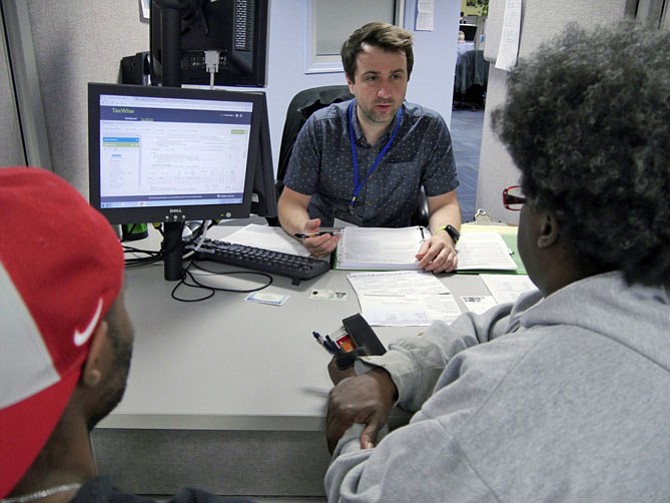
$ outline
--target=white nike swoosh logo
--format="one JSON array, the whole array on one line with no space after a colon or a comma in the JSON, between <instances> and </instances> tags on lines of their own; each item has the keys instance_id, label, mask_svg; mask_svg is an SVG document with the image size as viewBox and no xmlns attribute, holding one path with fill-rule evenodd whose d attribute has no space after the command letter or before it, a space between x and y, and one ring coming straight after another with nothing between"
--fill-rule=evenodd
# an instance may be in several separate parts
<instances>
[{"instance_id":1,"label":"white nike swoosh logo","mask_svg":"<svg viewBox=\"0 0 670 503\"><path fill-rule=\"evenodd\" d=\"M103 306L103 299L100 297L96 311L91 320L85 329L81 332L77 329L75 329L74 334L74 344L77 346L81 346L85 344L91 336L93 332L99 321Z\"/></svg>"}]
</instances>

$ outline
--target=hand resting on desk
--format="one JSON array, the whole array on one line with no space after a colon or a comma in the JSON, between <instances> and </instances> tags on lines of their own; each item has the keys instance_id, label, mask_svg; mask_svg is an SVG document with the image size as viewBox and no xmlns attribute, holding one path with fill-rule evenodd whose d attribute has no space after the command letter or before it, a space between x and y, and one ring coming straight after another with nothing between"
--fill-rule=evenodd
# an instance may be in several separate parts
<instances>
[{"instance_id":1,"label":"hand resting on desk","mask_svg":"<svg viewBox=\"0 0 670 503\"><path fill-rule=\"evenodd\" d=\"M455 270L458 264L458 257L451 239L446 233L441 232L432 236L423 243L415 258L420 261L418 265L420 269L435 273L448 272Z\"/></svg>"}]
</instances>

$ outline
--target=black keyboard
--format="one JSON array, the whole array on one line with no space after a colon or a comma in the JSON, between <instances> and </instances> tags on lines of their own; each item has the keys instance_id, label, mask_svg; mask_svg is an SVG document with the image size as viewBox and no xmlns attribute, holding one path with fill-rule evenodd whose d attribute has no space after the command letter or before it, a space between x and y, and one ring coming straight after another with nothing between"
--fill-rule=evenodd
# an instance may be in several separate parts
<instances>
[{"instance_id":1,"label":"black keyboard","mask_svg":"<svg viewBox=\"0 0 670 503\"><path fill-rule=\"evenodd\" d=\"M193 258L197 260L208 260L221 263L289 277L293 280L294 285L299 284L300 280L310 279L330 271L330 262L310 257L306 257L268 250L219 240L205 239L200 248L194 252ZM197 243L193 242L185 245L185 251L194 251Z\"/></svg>"}]
</instances>

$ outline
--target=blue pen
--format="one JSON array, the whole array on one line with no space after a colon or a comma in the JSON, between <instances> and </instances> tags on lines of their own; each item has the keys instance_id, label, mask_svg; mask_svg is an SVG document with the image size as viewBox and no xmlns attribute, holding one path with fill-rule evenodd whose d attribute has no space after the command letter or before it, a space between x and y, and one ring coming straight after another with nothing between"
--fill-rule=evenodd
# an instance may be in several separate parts
<instances>
[{"instance_id":1,"label":"blue pen","mask_svg":"<svg viewBox=\"0 0 670 503\"><path fill-rule=\"evenodd\" d=\"M314 331L312 333L317 342L325 348L329 353L333 353L333 349L332 348L326 340L318 332Z\"/></svg>"}]
</instances>

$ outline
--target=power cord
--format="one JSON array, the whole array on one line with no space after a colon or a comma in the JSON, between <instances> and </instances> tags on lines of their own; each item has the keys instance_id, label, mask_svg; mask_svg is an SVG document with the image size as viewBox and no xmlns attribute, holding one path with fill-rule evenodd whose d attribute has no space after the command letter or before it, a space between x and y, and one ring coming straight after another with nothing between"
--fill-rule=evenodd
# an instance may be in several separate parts
<instances>
[{"instance_id":1,"label":"power cord","mask_svg":"<svg viewBox=\"0 0 670 503\"><path fill-rule=\"evenodd\" d=\"M270 286L273 282L273 277L266 273L250 271L239 271L223 272L210 270L192 260L184 270L184 273L180 281L173 289L170 296L175 300L188 303L204 301L214 296L216 292L243 293L250 293L262 290ZM248 289L233 289L217 287L205 284L199 281L194 274L190 271L191 267L204 271L217 276L253 276L266 278L266 283L260 286ZM177 292L181 286L207 291L208 293L200 297L192 298L178 297Z\"/></svg>"},{"instance_id":2,"label":"power cord","mask_svg":"<svg viewBox=\"0 0 670 503\"><path fill-rule=\"evenodd\" d=\"M192 259L185 268L181 278L171 292L171 297L175 300L182 302L198 302L206 300L214 296L216 292L243 293L250 293L262 290L270 286L273 282L273 277L266 273L254 271L236 271L224 272L207 269ZM201 282L191 271L191 267L198 269L217 276L241 276L266 278L265 283L257 287L246 289L238 289L215 287ZM125 259L126 268L135 268L163 261L166 253L164 239L160 251L146 250L126 245L122 243L124 252L147 255L144 257L138 257ZM192 228L193 234L189 241L199 241L194 250L184 255L183 259L188 259L202 244L206 238L207 232L212 226L217 225L218 221L207 220ZM176 292L182 287L186 287L206 291L204 295L194 298L179 297ZM153 224L160 234L164 236L161 224Z\"/></svg>"}]
</instances>

